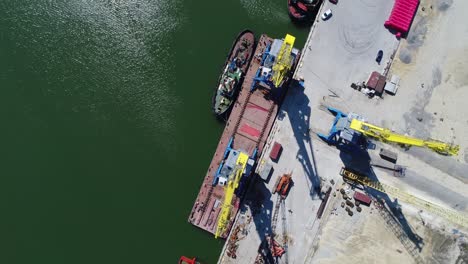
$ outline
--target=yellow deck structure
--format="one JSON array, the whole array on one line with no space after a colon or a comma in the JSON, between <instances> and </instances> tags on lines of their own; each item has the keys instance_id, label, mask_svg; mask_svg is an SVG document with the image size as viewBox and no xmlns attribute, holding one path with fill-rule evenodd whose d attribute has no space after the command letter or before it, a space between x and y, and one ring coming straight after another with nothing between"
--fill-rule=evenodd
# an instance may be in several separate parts
<instances>
[{"instance_id":1,"label":"yellow deck structure","mask_svg":"<svg viewBox=\"0 0 468 264\"><path fill-rule=\"evenodd\" d=\"M272 69L273 70L272 81L275 87L279 87L282 81L291 68L291 54L295 40L294 36L287 34L284 40L276 59Z\"/></svg>"},{"instance_id":2,"label":"yellow deck structure","mask_svg":"<svg viewBox=\"0 0 468 264\"><path fill-rule=\"evenodd\" d=\"M416 138L398 134L393 132L388 129L379 127L356 119L353 119L350 124L350 128L356 131L360 132L364 135L374 138L383 142L390 142L410 146L426 147L436 152L446 155L457 155L459 150L459 146L450 144L435 140L424 140Z\"/></svg>"},{"instance_id":3,"label":"yellow deck structure","mask_svg":"<svg viewBox=\"0 0 468 264\"><path fill-rule=\"evenodd\" d=\"M245 170L249 157L246 153L240 152L236 164L236 168L232 174L230 175L227 183L225 187L224 201L222 207L221 211L219 215L217 227L215 235L215 238L217 238L223 234L226 230L229 221L234 193L238 186L241 178Z\"/></svg>"}]
</instances>

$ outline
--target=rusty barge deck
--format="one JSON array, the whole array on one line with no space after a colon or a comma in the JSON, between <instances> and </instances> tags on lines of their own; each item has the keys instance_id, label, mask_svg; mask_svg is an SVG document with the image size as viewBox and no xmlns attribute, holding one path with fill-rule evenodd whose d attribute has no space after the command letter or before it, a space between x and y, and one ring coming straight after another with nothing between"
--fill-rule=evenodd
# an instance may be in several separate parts
<instances>
[{"instance_id":1,"label":"rusty barge deck","mask_svg":"<svg viewBox=\"0 0 468 264\"><path fill-rule=\"evenodd\" d=\"M188 221L198 227L211 233L215 234L219 215L221 210L224 194L224 187L212 184L217 170L224 157L225 151L232 138L232 149L242 149L252 157L261 153L273 124L281 102L289 82L285 82L281 88L271 88L266 85L257 84L257 88L252 90L251 89L255 77L261 65L262 57L267 47L271 46L273 39L265 35L261 35L256 48L252 61L244 79L240 93L236 101L207 172L189 217ZM240 200L243 193L241 189L240 195L236 195L232 202L232 209L230 218L230 222L226 231L221 237L225 238L228 234L239 209Z\"/></svg>"}]
</instances>

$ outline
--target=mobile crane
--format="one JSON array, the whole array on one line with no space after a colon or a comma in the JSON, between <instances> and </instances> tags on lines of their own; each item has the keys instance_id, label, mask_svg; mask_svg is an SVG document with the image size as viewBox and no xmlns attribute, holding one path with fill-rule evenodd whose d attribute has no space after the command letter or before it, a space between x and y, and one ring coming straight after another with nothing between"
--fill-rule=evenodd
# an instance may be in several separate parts
<instances>
[{"instance_id":1,"label":"mobile crane","mask_svg":"<svg viewBox=\"0 0 468 264\"><path fill-rule=\"evenodd\" d=\"M379 127L365 122L362 117L354 113L345 114L339 110L331 107L327 107L328 111L335 115L335 120L328 135L318 134L318 136L330 144L339 144L343 142L357 144L357 142L363 143L360 139L360 135L373 138L386 143L395 143L406 146L412 146L425 147L444 155L457 155L459 150L459 146L435 140L424 140L416 138L395 133L388 129Z\"/></svg>"},{"instance_id":2,"label":"mobile crane","mask_svg":"<svg viewBox=\"0 0 468 264\"><path fill-rule=\"evenodd\" d=\"M277 40L273 41L273 45L267 45L264 52L260 63L261 67L257 71L251 86L251 90L255 89L257 83L262 83L270 87L279 88L290 72L293 62L295 59L296 55L294 54L293 47L295 41L295 37L291 35L287 34L283 40L279 48L274 47Z\"/></svg>"},{"instance_id":3,"label":"mobile crane","mask_svg":"<svg viewBox=\"0 0 468 264\"><path fill-rule=\"evenodd\" d=\"M271 77L273 83L275 87L279 87L284 78L291 68L291 53L295 41L295 37L287 34L284 39L283 43L277 56L274 64L272 68L273 72L272 79Z\"/></svg>"},{"instance_id":4,"label":"mobile crane","mask_svg":"<svg viewBox=\"0 0 468 264\"><path fill-rule=\"evenodd\" d=\"M350 128L359 132L366 136L374 138L383 142L391 142L401 144L407 146L412 146L425 147L430 149L441 154L448 155L457 155L459 150L459 146L446 143L436 140L424 140L408 136L398 134L393 132L388 129L379 127L362 121L361 120L353 119L350 124Z\"/></svg>"},{"instance_id":5,"label":"mobile crane","mask_svg":"<svg viewBox=\"0 0 468 264\"><path fill-rule=\"evenodd\" d=\"M232 202L235 190L236 190L247 166L247 163L249 159L248 155L242 152L240 152L237 160L235 169L229 177L226 184L225 189L224 201L219 216L216 230L215 234L215 238L217 238L225 232L230 220L231 211L232 207Z\"/></svg>"}]
</instances>

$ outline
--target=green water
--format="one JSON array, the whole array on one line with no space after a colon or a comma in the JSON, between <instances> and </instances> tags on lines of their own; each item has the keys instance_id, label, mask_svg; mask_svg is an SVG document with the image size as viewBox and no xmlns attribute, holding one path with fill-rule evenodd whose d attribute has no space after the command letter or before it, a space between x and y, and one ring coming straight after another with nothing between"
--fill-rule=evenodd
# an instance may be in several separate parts
<instances>
[{"instance_id":1,"label":"green water","mask_svg":"<svg viewBox=\"0 0 468 264\"><path fill-rule=\"evenodd\" d=\"M0 224L0 263L68 264L79 263L176 263L179 255L198 256L205 263L216 263L223 242L188 224L187 218L223 128L210 114L210 99L227 52L237 33L246 28L275 37L290 33L297 37L297 45L303 47L308 31L292 25L286 13L286 0L168 1L155 0L59 1L33 0L1 0L0 5Z\"/></svg>"}]
</instances>

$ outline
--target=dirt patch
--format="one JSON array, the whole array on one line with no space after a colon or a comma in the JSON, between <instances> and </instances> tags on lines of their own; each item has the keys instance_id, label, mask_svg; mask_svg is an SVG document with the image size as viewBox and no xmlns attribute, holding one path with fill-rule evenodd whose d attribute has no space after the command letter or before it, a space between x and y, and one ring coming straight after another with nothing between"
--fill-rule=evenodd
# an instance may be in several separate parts
<instances>
[{"instance_id":1,"label":"dirt patch","mask_svg":"<svg viewBox=\"0 0 468 264\"><path fill-rule=\"evenodd\" d=\"M467 147L464 152L465 154L464 155L464 159L467 164L468 164L468 147Z\"/></svg>"},{"instance_id":2,"label":"dirt patch","mask_svg":"<svg viewBox=\"0 0 468 264\"><path fill-rule=\"evenodd\" d=\"M435 67L433 70L433 74L432 87L434 88L440 85L442 80L442 73L439 67Z\"/></svg>"},{"instance_id":3,"label":"dirt patch","mask_svg":"<svg viewBox=\"0 0 468 264\"><path fill-rule=\"evenodd\" d=\"M427 228L425 231L425 237L426 244L423 250L424 257L427 263L432 263L436 264L443 263L468 263L466 261L468 257L468 245L463 236L449 233L438 230Z\"/></svg>"},{"instance_id":4,"label":"dirt patch","mask_svg":"<svg viewBox=\"0 0 468 264\"><path fill-rule=\"evenodd\" d=\"M424 138L430 138L430 132L434 125L433 124L434 118L432 114L425 111L426 107L430 101L435 86L431 85L425 85L423 82L418 89L423 89L423 91L419 93L419 100L411 110L407 113L404 116L406 123L406 133L417 137ZM432 83L435 84L440 83L440 79L433 79ZM433 70L436 72L438 70Z\"/></svg>"},{"instance_id":5,"label":"dirt patch","mask_svg":"<svg viewBox=\"0 0 468 264\"><path fill-rule=\"evenodd\" d=\"M417 20L415 24L413 25L412 29L409 33L408 37L407 38L408 48L413 49L415 49L423 45L427 31L427 25L428 19L425 17L421 17L421 18Z\"/></svg>"},{"instance_id":6,"label":"dirt patch","mask_svg":"<svg viewBox=\"0 0 468 264\"><path fill-rule=\"evenodd\" d=\"M439 11L445 11L450 8L453 3L453 0L438 0L437 3L437 7Z\"/></svg>"},{"instance_id":7,"label":"dirt patch","mask_svg":"<svg viewBox=\"0 0 468 264\"><path fill-rule=\"evenodd\" d=\"M413 53L417 52L418 48L424 44L425 37L428 29L427 28L428 19L425 16L420 18L415 18L415 22L410 31L405 44L401 49L399 53L399 60L405 64L408 64L412 62Z\"/></svg>"},{"instance_id":8,"label":"dirt patch","mask_svg":"<svg viewBox=\"0 0 468 264\"><path fill-rule=\"evenodd\" d=\"M463 242L462 244L461 242L459 246L460 250L460 254L455 263L460 264L464 264L468 263L468 244L467 242Z\"/></svg>"},{"instance_id":9,"label":"dirt patch","mask_svg":"<svg viewBox=\"0 0 468 264\"><path fill-rule=\"evenodd\" d=\"M411 63L412 59L412 55L410 51L405 47L400 51L399 56L400 61L404 63L404 64L408 64Z\"/></svg>"}]
</instances>

